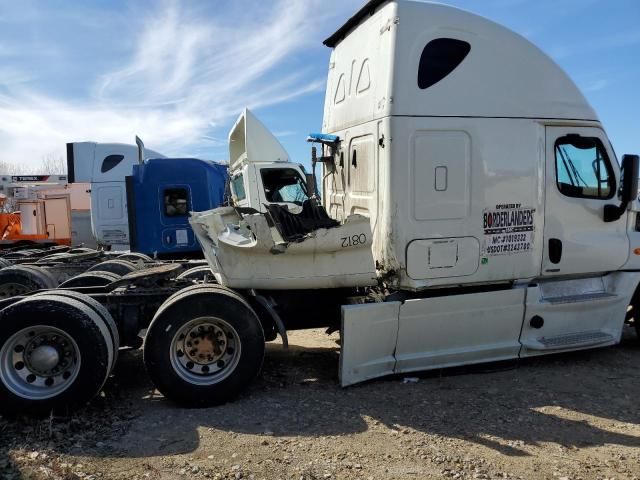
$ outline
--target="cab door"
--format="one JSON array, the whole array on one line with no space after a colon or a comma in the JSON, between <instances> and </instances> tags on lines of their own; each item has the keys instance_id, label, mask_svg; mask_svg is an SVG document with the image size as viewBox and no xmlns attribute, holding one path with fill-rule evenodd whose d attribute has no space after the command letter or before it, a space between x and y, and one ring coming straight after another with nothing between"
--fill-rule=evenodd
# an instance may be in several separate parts
<instances>
[{"instance_id":1,"label":"cab door","mask_svg":"<svg viewBox=\"0 0 640 480\"><path fill-rule=\"evenodd\" d=\"M546 127L546 171L544 244L542 264L542 276L554 276L584 274L612 271L621 267L626 261L629 249L629 242L626 230L626 215L613 222L604 222L604 206L608 204L619 204L618 193L620 175L617 161L604 132L600 128L580 127L555 127Z\"/></svg>"}]
</instances>

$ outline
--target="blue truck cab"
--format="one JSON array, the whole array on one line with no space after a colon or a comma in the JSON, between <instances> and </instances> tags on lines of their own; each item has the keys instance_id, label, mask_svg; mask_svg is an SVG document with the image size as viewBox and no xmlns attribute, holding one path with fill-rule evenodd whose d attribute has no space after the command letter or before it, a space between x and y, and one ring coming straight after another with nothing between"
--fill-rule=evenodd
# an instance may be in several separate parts
<instances>
[{"instance_id":1,"label":"blue truck cab","mask_svg":"<svg viewBox=\"0 0 640 480\"><path fill-rule=\"evenodd\" d=\"M127 208L129 219L129 237L131 250L162 258L194 256L201 256L201 249L189 223L189 213L193 211L203 211L219 207L224 201L226 184L228 176L226 165L194 158L151 158L144 160L141 164L133 165L132 175L126 177Z\"/></svg>"}]
</instances>

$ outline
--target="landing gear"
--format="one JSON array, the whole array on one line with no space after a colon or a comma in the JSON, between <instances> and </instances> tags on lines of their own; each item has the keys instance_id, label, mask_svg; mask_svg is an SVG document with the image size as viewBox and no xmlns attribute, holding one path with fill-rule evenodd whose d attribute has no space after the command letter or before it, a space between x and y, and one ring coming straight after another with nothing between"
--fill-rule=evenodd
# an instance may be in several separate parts
<instances>
[{"instance_id":1,"label":"landing gear","mask_svg":"<svg viewBox=\"0 0 640 480\"><path fill-rule=\"evenodd\" d=\"M147 371L157 388L168 398L184 406L197 407L207 407L227 402L243 390L259 373L264 355L264 333L257 315L245 300L235 292L217 285L199 284L181 290L165 301L156 314L148 330L144 345L144 360Z\"/></svg>"}]
</instances>

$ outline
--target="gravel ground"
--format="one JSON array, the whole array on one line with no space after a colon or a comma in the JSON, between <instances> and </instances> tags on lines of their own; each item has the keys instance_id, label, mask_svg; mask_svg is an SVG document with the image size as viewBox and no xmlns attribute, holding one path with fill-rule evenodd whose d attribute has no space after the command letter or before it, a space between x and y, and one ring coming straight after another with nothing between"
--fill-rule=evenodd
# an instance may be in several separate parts
<instances>
[{"instance_id":1,"label":"gravel ground","mask_svg":"<svg viewBox=\"0 0 640 480\"><path fill-rule=\"evenodd\" d=\"M262 377L236 402L215 408L198 410L179 409L155 392L143 370L140 352L124 352L114 375L99 398L70 418L27 419L10 420L0 417L0 478L59 479L162 479L185 478L238 479L345 479L466 478L639 479L640 471L640 344L629 330L621 346L517 362L432 372L407 383L402 376L383 379L342 390L337 383L338 352L335 339L319 331L293 332L289 352L274 344L269 346Z\"/></svg>"}]
</instances>

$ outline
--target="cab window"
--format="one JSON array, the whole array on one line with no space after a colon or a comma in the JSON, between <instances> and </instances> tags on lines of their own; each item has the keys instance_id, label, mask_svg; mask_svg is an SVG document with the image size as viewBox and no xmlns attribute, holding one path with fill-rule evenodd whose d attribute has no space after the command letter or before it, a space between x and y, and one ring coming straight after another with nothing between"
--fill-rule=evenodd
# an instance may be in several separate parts
<instances>
[{"instance_id":1,"label":"cab window","mask_svg":"<svg viewBox=\"0 0 640 480\"><path fill-rule=\"evenodd\" d=\"M187 216L189 210L187 189L183 188L173 188L164 190L164 207L165 215L169 217Z\"/></svg>"},{"instance_id":2,"label":"cab window","mask_svg":"<svg viewBox=\"0 0 640 480\"><path fill-rule=\"evenodd\" d=\"M292 203L301 206L305 200L309 199L305 182L297 170L289 168L273 168L271 169L262 169L261 174L266 198L268 202L277 203Z\"/></svg>"},{"instance_id":3,"label":"cab window","mask_svg":"<svg viewBox=\"0 0 640 480\"><path fill-rule=\"evenodd\" d=\"M558 139L555 144L556 178L557 185L561 193L567 196L581 198L604 199L612 198L615 192L615 179L608 155L600 139L595 137L584 137L577 135L568 135Z\"/></svg>"},{"instance_id":4,"label":"cab window","mask_svg":"<svg viewBox=\"0 0 640 480\"><path fill-rule=\"evenodd\" d=\"M246 195L245 191L244 184L243 174L239 174L231 179L231 187L232 193L236 201L241 201L245 199Z\"/></svg>"}]
</instances>

